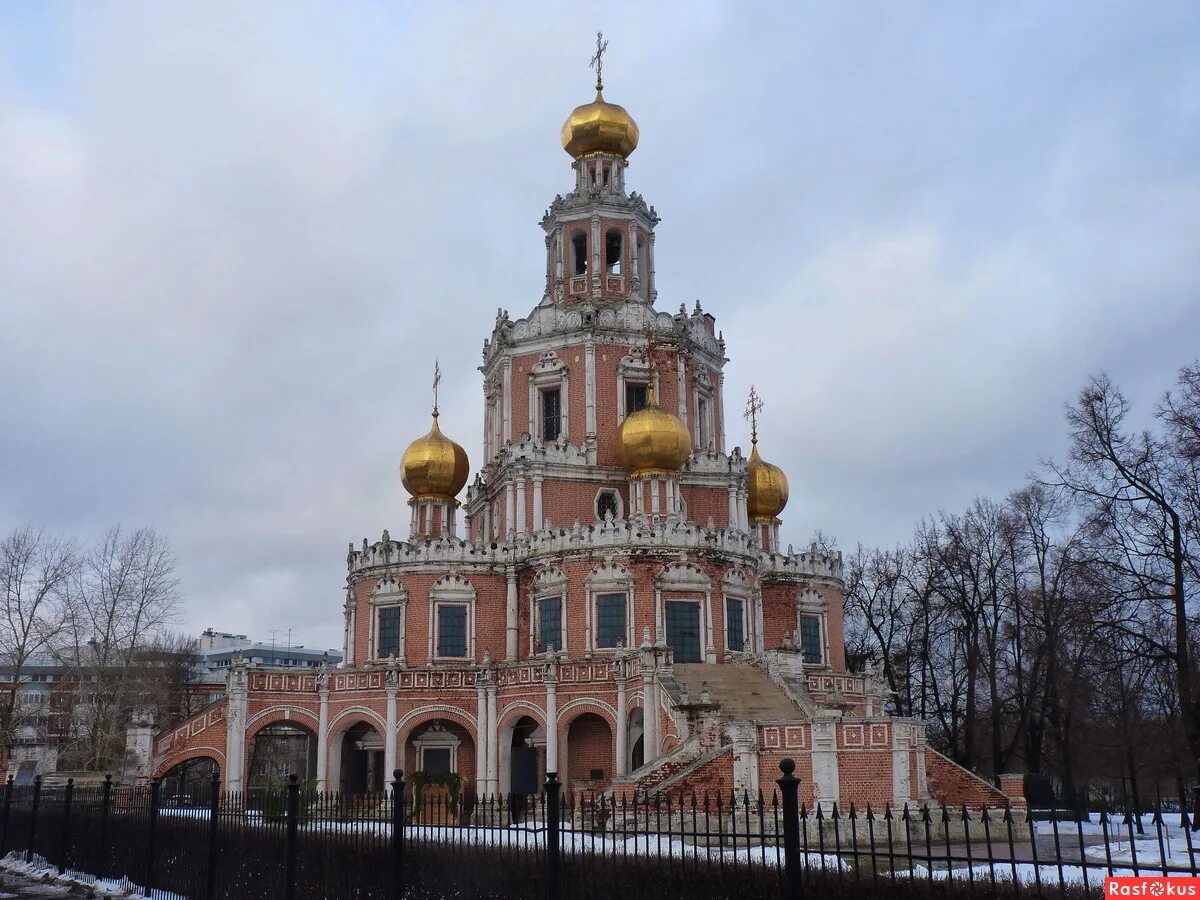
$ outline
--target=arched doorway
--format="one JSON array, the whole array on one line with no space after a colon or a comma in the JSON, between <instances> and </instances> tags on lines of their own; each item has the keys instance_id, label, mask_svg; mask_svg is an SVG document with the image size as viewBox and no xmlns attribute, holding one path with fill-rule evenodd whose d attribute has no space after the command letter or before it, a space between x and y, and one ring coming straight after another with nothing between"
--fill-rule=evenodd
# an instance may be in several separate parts
<instances>
[{"instance_id":1,"label":"arched doorway","mask_svg":"<svg viewBox=\"0 0 1200 900\"><path fill-rule=\"evenodd\" d=\"M545 731L536 720L528 716L523 716L514 724L509 745L509 765L508 794L529 795L537 794L543 781L545 740Z\"/></svg>"},{"instance_id":2,"label":"arched doorway","mask_svg":"<svg viewBox=\"0 0 1200 900\"><path fill-rule=\"evenodd\" d=\"M341 738L339 788L343 795L355 795L384 791L387 776L384 771L385 745L383 736L368 722L360 721L346 730Z\"/></svg>"},{"instance_id":3,"label":"arched doorway","mask_svg":"<svg viewBox=\"0 0 1200 900\"><path fill-rule=\"evenodd\" d=\"M573 791L603 790L612 778L614 755L614 738L608 721L596 713L585 712L572 719L567 728L565 769L567 773L566 785Z\"/></svg>"},{"instance_id":4,"label":"arched doorway","mask_svg":"<svg viewBox=\"0 0 1200 900\"><path fill-rule=\"evenodd\" d=\"M220 766L214 758L205 756L198 756L186 760L176 765L161 777L160 797L162 804L167 807L197 805L209 802L213 775L220 776Z\"/></svg>"},{"instance_id":5,"label":"arched doorway","mask_svg":"<svg viewBox=\"0 0 1200 900\"><path fill-rule=\"evenodd\" d=\"M246 783L247 788L260 788L286 784L290 775L296 774L302 782L315 778L317 742L315 734L308 728L293 721L279 721L266 726L255 733L251 743L250 760Z\"/></svg>"}]
</instances>

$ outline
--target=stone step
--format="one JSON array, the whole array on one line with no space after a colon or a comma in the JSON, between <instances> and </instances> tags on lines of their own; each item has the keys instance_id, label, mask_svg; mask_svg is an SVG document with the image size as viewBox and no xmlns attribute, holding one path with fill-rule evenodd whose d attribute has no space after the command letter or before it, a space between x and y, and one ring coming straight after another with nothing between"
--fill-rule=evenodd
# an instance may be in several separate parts
<instances>
[{"instance_id":1,"label":"stone step","mask_svg":"<svg viewBox=\"0 0 1200 900\"><path fill-rule=\"evenodd\" d=\"M675 681L682 687L686 686L690 701L699 702L705 682L712 700L721 705L717 714L724 719L793 719L802 717L801 711L762 671L754 667L734 664L716 664L694 663L675 665L674 670Z\"/></svg>"}]
</instances>

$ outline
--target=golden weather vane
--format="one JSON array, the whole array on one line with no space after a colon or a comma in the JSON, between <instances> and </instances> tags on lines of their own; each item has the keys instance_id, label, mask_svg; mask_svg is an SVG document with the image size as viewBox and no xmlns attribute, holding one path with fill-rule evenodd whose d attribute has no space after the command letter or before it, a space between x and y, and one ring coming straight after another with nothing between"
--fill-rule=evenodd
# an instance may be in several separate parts
<instances>
[{"instance_id":1,"label":"golden weather vane","mask_svg":"<svg viewBox=\"0 0 1200 900\"><path fill-rule=\"evenodd\" d=\"M744 414L744 418L750 419L752 430L752 444L757 444L757 415L763 408L763 402L757 393L755 387L751 385L746 407Z\"/></svg>"},{"instance_id":2,"label":"golden weather vane","mask_svg":"<svg viewBox=\"0 0 1200 900\"><path fill-rule=\"evenodd\" d=\"M604 40L602 31L598 31L596 41L596 52L590 60L589 67L594 68L597 76L596 84L596 88L598 92L602 90L602 59L603 53L607 50L608 42Z\"/></svg>"},{"instance_id":3,"label":"golden weather vane","mask_svg":"<svg viewBox=\"0 0 1200 900\"><path fill-rule=\"evenodd\" d=\"M435 357L435 363L433 380L432 384L433 388L433 396L434 400L433 407L433 413L434 417L438 417L438 391L441 378L440 366L438 361Z\"/></svg>"}]
</instances>

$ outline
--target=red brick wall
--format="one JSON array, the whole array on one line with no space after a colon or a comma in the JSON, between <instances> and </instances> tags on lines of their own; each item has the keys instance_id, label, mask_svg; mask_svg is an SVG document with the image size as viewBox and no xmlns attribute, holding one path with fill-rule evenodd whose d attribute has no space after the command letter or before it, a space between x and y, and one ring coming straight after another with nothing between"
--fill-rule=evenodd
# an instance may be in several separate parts
<instances>
[{"instance_id":1,"label":"red brick wall","mask_svg":"<svg viewBox=\"0 0 1200 900\"><path fill-rule=\"evenodd\" d=\"M568 785L580 781L588 781L591 770L602 769L605 777L599 787L606 786L613 776L614 756L613 736L609 724L601 717L592 713L584 713L572 720L566 730L567 761L568 767Z\"/></svg>"},{"instance_id":2,"label":"red brick wall","mask_svg":"<svg viewBox=\"0 0 1200 900\"><path fill-rule=\"evenodd\" d=\"M931 748L925 748L926 771L930 796L939 804L960 805L976 808L983 806L1003 806L1007 798L1001 792L979 777L961 767Z\"/></svg>"}]
</instances>

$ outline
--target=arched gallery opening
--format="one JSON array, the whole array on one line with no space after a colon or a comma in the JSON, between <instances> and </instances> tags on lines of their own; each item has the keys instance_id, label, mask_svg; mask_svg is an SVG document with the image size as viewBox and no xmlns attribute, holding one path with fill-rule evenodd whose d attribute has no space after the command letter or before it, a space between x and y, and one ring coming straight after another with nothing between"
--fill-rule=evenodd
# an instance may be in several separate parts
<instances>
[{"instance_id":1,"label":"arched gallery opening","mask_svg":"<svg viewBox=\"0 0 1200 900\"><path fill-rule=\"evenodd\" d=\"M211 801L212 777L220 775L220 766L213 757L202 756L189 759L178 764L161 777L160 797L164 805L197 805Z\"/></svg>"},{"instance_id":2,"label":"arched gallery opening","mask_svg":"<svg viewBox=\"0 0 1200 900\"><path fill-rule=\"evenodd\" d=\"M614 749L614 738L609 723L597 713L585 712L572 719L567 728L565 746L565 770L568 775L564 785L572 791L592 791L605 789L613 775Z\"/></svg>"},{"instance_id":3,"label":"arched gallery opening","mask_svg":"<svg viewBox=\"0 0 1200 900\"><path fill-rule=\"evenodd\" d=\"M384 791L391 779L389 774L385 772L385 746L383 737L369 722L361 721L348 728L341 738L339 789L343 795L356 795Z\"/></svg>"},{"instance_id":4,"label":"arched gallery opening","mask_svg":"<svg viewBox=\"0 0 1200 900\"><path fill-rule=\"evenodd\" d=\"M286 784L291 774L296 774L303 783L315 777L317 742L315 734L311 729L292 721L273 723L262 728L253 737L250 750L250 762L246 780L247 790Z\"/></svg>"}]
</instances>

